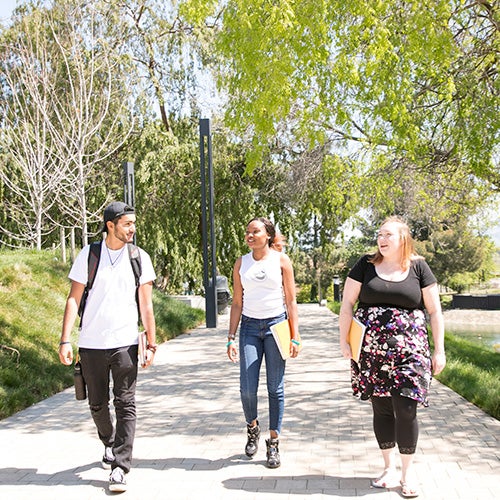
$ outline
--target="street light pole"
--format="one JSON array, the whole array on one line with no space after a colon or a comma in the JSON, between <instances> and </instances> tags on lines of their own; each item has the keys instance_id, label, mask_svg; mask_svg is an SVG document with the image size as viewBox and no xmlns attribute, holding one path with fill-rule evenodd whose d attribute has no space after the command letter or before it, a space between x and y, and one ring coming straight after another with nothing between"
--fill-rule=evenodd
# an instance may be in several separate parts
<instances>
[{"instance_id":1,"label":"street light pole","mask_svg":"<svg viewBox=\"0 0 500 500\"><path fill-rule=\"evenodd\" d=\"M123 165L124 184L124 202L128 205L135 208L135 190L134 163L125 161L122 165ZM133 241L135 245L136 242L136 236L134 232Z\"/></svg>"},{"instance_id":2,"label":"street light pole","mask_svg":"<svg viewBox=\"0 0 500 500\"><path fill-rule=\"evenodd\" d=\"M216 285L216 252L214 218L214 187L212 163L212 156L210 126L210 119L199 119L200 137L200 162L201 184L202 231L204 272L205 306L206 328L217 328L217 308Z\"/></svg>"}]
</instances>

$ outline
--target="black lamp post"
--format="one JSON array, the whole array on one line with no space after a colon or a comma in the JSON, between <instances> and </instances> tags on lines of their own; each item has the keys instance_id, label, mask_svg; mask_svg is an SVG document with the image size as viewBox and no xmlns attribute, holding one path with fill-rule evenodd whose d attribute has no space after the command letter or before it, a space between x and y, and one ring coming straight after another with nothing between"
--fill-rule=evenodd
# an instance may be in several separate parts
<instances>
[{"instance_id":1,"label":"black lamp post","mask_svg":"<svg viewBox=\"0 0 500 500\"><path fill-rule=\"evenodd\" d=\"M214 218L214 187L212 163L212 156L210 126L210 119L200 119L199 123L200 133L200 155L201 189L202 227L203 253L204 271L205 306L206 324L207 328L217 328L217 322L216 270L216 252Z\"/></svg>"}]
</instances>

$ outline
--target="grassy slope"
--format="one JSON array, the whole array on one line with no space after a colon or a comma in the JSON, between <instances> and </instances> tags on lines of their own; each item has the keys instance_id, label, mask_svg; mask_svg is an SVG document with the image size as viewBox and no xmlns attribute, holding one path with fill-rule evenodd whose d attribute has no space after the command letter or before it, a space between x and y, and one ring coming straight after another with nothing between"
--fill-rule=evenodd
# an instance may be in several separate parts
<instances>
[{"instance_id":1,"label":"grassy slope","mask_svg":"<svg viewBox=\"0 0 500 500\"><path fill-rule=\"evenodd\" d=\"M72 368L60 364L57 353L62 317L69 286L67 276L70 265L61 263L55 253L49 252L13 251L0 251L0 346L0 418L4 418L60 391L73 383ZM154 292L155 313L158 329L157 336L159 342L172 338L201 322L204 316L202 311L192 309L161 294ZM77 333L75 329L72 340L77 341Z\"/></svg>"}]
</instances>

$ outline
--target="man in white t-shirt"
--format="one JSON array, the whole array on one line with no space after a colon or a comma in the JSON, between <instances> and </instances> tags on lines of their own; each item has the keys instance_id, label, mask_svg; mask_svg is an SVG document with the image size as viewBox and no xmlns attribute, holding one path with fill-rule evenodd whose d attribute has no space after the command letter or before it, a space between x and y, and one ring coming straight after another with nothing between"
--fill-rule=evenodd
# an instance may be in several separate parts
<instances>
[{"instance_id":1,"label":"man in white t-shirt","mask_svg":"<svg viewBox=\"0 0 500 500\"><path fill-rule=\"evenodd\" d=\"M102 464L104 468L112 469L109 482L109 490L118 492L127 490L125 476L130 470L136 422L135 394L138 365L138 310L136 298L136 282L128 251L127 244L134 240L136 218L134 209L122 202L113 202L105 208L103 232L105 236L102 242L99 263L93 285L89 292L80 326L78 344L83 376L86 382L90 411L96 425L99 437L105 448ZM73 362L73 353L70 338L88 278L88 260L90 245L86 245L77 256L69 274L71 289L66 303L59 349L60 361L67 366ZM156 348L156 330L152 300L153 281L156 277L149 255L139 248L142 271L139 281L138 298L141 321L147 333L146 367L152 364ZM112 376L116 426L112 422L109 405L109 384L110 372Z\"/></svg>"}]
</instances>

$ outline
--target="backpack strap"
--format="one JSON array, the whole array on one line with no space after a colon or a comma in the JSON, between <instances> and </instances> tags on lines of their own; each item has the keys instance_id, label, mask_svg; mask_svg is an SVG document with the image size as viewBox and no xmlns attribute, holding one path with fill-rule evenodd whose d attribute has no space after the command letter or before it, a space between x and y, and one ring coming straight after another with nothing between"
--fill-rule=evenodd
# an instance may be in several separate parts
<instances>
[{"instance_id":1,"label":"backpack strap","mask_svg":"<svg viewBox=\"0 0 500 500\"><path fill-rule=\"evenodd\" d=\"M142 266L139 248L131 243L127 243L130 262L132 267L135 279L136 287L140 287L140 279L142 272Z\"/></svg>"},{"instance_id":2,"label":"backpack strap","mask_svg":"<svg viewBox=\"0 0 500 500\"><path fill-rule=\"evenodd\" d=\"M139 248L135 245L131 243L127 243L128 249L129 257L132 268L134 275L136 287L135 295L138 311L139 322L140 320L139 291L140 282L140 278L142 273L142 266Z\"/></svg>"},{"instance_id":3,"label":"backpack strap","mask_svg":"<svg viewBox=\"0 0 500 500\"><path fill-rule=\"evenodd\" d=\"M95 278L100 259L100 255L102 246L102 242L99 241L91 243L89 251L88 262L88 279L87 286L89 290L92 288Z\"/></svg>"},{"instance_id":4,"label":"backpack strap","mask_svg":"<svg viewBox=\"0 0 500 500\"><path fill-rule=\"evenodd\" d=\"M88 258L88 274L87 283L83 292L78 311L80 318L80 327L83 319L83 315L89 291L92 287L94 282L98 267L100 258L101 248L101 242L94 242L90 244Z\"/></svg>"}]
</instances>

